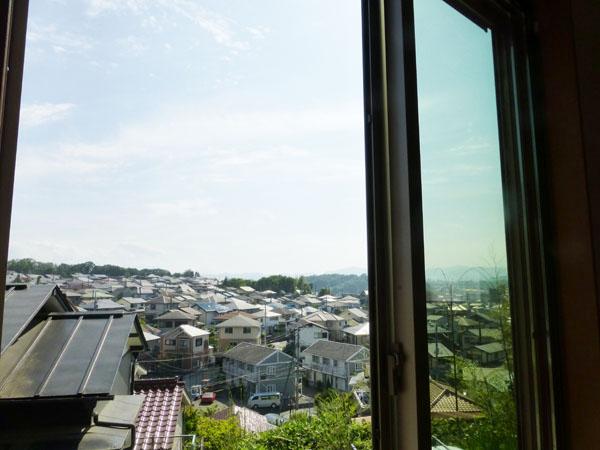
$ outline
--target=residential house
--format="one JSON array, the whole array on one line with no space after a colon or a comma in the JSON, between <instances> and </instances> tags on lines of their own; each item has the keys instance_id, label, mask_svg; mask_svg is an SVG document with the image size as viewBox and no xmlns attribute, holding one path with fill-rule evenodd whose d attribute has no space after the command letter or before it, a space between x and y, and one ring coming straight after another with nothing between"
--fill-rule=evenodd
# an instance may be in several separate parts
<instances>
[{"instance_id":1,"label":"residential house","mask_svg":"<svg viewBox=\"0 0 600 450\"><path fill-rule=\"evenodd\" d=\"M195 302L191 307L199 311L200 313L200 319L206 326L210 326L215 322L215 318L219 315L230 311L229 308L216 302L204 303L206 302Z\"/></svg>"},{"instance_id":2,"label":"residential house","mask_svg":"<svg viewBox=\"0 0 600 450\"><path fill-rule=\"evenodd\" d=\"M187 325L196 326L197 322L196 317L178 309L174 309L166 312L155 319L154 321L157 327L161 329L170 329L178 327L180 325Z\"/></svg>"},{"instance_id":3,"label":"residential house","mask_svg":"<svg viewBox=\"0 0 600 450\"><path fill-rule=\"evenodd\" d=\"M502 340L502 333L500 329L496 328L474 328L466 331L462 336L461 349L467 353L473 346L478 345L487 344L493 342L498 342Z\"/></svg>"},{"instance_id":4,"label":"residential house","mask_svg":"<svg viewBox=\"0 0 600 450\"><path fill-rule=\"evenodd\" d=\"M344 338L342 330L348 326L348 321L342 317L332 313L324 311L317 311L306 316L305 319L310 322L320 325L329 331L329 339L341 342Z\"/></svg>"},{"instance_id":5,"label":"residential house","mask_svg":"<svg viewBox=\"0 0 600 450\"><path fill-rule=\"evenodd\" d=\"M294 346L296 349L295 355L300 358L300 353L305 349L321 339L329 339L329 332L325 326L312 322L302 318L295 322L288 324L288 330L290 335L290 339L293 340Z\"/></svg>"},{"instance_id":6,"label":"residential house","mask_svg":"<svg viewBox=\"0 0 600 450\"><path fill-rule=\"evenodd\" d=\"M430 379L429 387L430 399L430 410L432 418L449 418L472 419L482 417L482 409L473 401L461 393L458 393L453 387L445 385L435 380Z\"/></svg>"},{"instance_id":7,"label":"residential house","mask_svg":"<svg viewBox=\"0 0 600 450\"><path fill-rule=\"evenodd\" d=\"M172 297L162 293L155 297L150 298L146 303L145 308L145 315L150 321L157 317L166 312L177 308L180 302Z\"/></svg>"},{"instance_id":8,"label":"residential house","mask_svg":"<svg viewBox=\"0 0 600 450\"><path fill-rule=\"evenodd\" d=\"M278 350L261 345L246 343L241 343L223 354L222 369L226 377L227 383L233 386L243 386L248 395L258 392L280 392L284 398L293 398L297 386L295 361L292 357Z\"/></svg>"},{"instance_id":9,"label":"residential house","mask_svg":"<svg viewBox=\"0 0 600 450\"><path fill-rule=\"evenodd\" d=\"M219 351L223 351L233 346L243 342L258 344L261 342L261 324L257 321L251 318L242 315L238 315L223 322L216 326L218 330L218 347Z\"/></svg>"},{"instance_id":10,"label":"residential house","mask_svg":"<svg viewBox=\"0 0 600 450\"><path fill-rule=\"evenodd\" d=\"M161 340L160 336L149 331L144 330L143 332L145 340L146 340L148 348L147 352L152 356L158 356L160 352L160 344Z\"/></svg>"},{"instance_id":11,"label":"residential house","mask_svg":"<svg viewBox=\"0 0 600 450\"><path fill-rule=\"evenodd\" d=\"M506 353L504 345L500 342L492 342L474 346L469 352L469 354L473 360L484 366L497 366L503 363L506 358Z\"/></svg>"},{"instance_id":12,"label":"residential house","mask_svg":"<svg viewBox=\"0 0 600 450\"><path fill-rule=\"evenodd\" d=\"M350 379L358 373L364 371L369 361L369 350L363 346L331 341L325 340L319 340L306 349L301 353L302 365L306 372L306 376L307 380L310 385L320 385L329 386L341 391L350 391Z\"/></svg>"},{"instance_id":13,"label":"residential house","mask_svg":"<svg viewBox=\"0 0 600 450\"><path fill-rule=\"evenodd\" d=\"M453 352L441 342L430 342L428 345L428 352L430 375L434 378L444 378L449 370L454 356Z\"/></svg>"},{"instance_id":14,"label":"residential house","mask_svg":"<svg viewBox=\"0 0 600 450\"><path fill-rule=\"evenodd\" d=\"M369 347L370 343L370 327L369 322L365 322L359 324L355 326L349 327L343 329L344 337L344 341L351 344L360 345L367 347Z\"/></svg>"},{"instance_id":15,"label":"residential house","mask_svg":"<svg viewBox=\"0 0 600 450\"><path fill-rule=\"evenodd\" d=\"M230 310L246 312L250 314L257 312L261 310L261 306L252 304L244 300L237 298L230 298L228 302L224 305L230 308Z\"/></svg>"},{"instance_id":16,"label":"residential house","mask_svg":"<svg viewBox=\"0 0 600 450\"><path fill-rule=\"evenodd\" d=\"M259 322L267 334L271 333L277 329L281 329L285 327L285 323L282 318L281 314L275 312L271 309L266 306L262 306L263 310L253 313L252 317Z\"/></svg>"},{"instance_id":17,"label":"residential house","mask_svg":"<svg viewBox=\"0 0 600 450\"><path fill-rule=\"evenodd\" d=\"M204 366L210 360L211 350L209 344L209 340L210 332L190 325L180 325L175 328L165 333L161 336L160 347L160 358L165 359L174 359L169 364L186 370L190 370L195 368Z\"/></svg>"},{"instance_id":18,"label":"residential house","mask_svg":"<svg viewBox=\"0 0 600 450\"><path fill-rule=\"evenodd\" d=\"M354 308L349 308L344 310L339 313L339 316L347 320L348 321L352 320L358 323L363 323L369 321L368 313L362 309L352 307Z\"/></svg>"},{"instance_id":19,"label":"residential house","mask_svg":"<svg viewBox=\"0 0 600 450\"><path fill-rule=\"evenodd\" d=\"M147 301L141 298L131 297L122 297L115 302L125 307L126 311L134 311L139 312L144 310L144 306Z\"/></svg>"}]
</instances>

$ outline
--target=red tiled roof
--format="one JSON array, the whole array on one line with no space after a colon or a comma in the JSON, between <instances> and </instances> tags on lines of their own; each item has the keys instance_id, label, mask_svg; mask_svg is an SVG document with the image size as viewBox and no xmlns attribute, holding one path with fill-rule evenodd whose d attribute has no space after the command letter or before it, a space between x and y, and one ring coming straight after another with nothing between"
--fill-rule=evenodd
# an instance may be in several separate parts
<instances>
[{"instance_id":1,"label":"red tiled roof","mask_svg":"<svg viewBox=\"0 0 600 450\"><path fill-rule=\"evenodd\" d=\"M155 379L137 380L134 384L134 394L145 394L145 400L136 420L136 434L134 450L171 450L174 443L174 438L178 417L180 413L184 391L184 383L175 378L167 378L163 379Z\"/></svg>"}]
</instances>

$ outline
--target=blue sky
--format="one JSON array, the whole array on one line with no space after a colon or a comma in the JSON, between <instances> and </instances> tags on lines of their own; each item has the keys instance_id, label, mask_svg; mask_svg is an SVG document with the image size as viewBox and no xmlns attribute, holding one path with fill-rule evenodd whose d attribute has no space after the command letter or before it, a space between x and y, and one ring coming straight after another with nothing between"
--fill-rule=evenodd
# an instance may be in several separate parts
<instances>
[{"instance_id":1,"label":"blue sky","mask_svg":"<svg viewBox=\"0 0 600 450\"><path fill-rule=\"evenodd\" d=\"M316 273L350 267L366 267L366 241L362 107L360 4L359 0L201 0L40 0L31 2L11 237L10 257L33 257L43 261L111 263L138 267L157 266L175 270L190 268L203 272ZM448 60L433 59L430 47L439 48L431 32L417 27L424 53L419 57L424 176L424 201L429 265L481 264L488 247L502 239L501 217L498 213L497 154L489 39L441 8L439 32L462 27L473 39L454 33L443 43ZM441 89L437 64L456 64L451 55L466 53L464 64L448 68L442 81L452 89ZM434 2L415 2L425 15L441 7ZM466 75L470 84L459 82ZM447 108L460 98L456 108Z\"/></svg>"}]
</instances>

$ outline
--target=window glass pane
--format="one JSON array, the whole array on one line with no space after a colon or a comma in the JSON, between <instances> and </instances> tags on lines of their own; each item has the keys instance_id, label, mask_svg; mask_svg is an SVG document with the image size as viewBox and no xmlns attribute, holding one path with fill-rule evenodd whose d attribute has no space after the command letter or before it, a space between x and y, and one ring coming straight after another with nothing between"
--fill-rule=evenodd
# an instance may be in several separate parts
<instances>
[{"instance_id":1,"label":"window glass pane","mask_svg":"<svg viewBox=\"0 0 600 450\"><path fill-rule=\"evenodd\" d=\"M433 444L455 446L461 448L516 448L516 411L514 396L510 319L503 197L492 40L492 32L483 30L441 0L418 0L415 4L416 47L425 249L427 289L427 323Z\"/></svg>"}]
</instances>

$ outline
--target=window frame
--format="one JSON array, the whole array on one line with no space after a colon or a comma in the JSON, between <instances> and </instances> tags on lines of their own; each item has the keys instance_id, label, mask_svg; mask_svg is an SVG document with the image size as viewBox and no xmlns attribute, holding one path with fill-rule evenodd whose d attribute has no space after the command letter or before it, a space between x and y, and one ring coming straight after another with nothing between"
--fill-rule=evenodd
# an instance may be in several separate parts
<instances>
[{"instance_id":1,"label":"window frame","mask_svg":"<svg viewBox=\"0 0 600 450\"><path fill-rule=\"evenodd\" d=\"M414 23L412 1L362 0L367 205L369 273L369 304L372 317L371 345L372 415L374 448L430 448L428 385L416 375L427 373L426 324L422 242L417 103L414 52ZM512 72L512 80L502 85L498 97L502 121L514 125L500 130L501 138L512 144L517 152L503 162L505 182L514 187L517 195L508 199L508 210L516 213L521 226L507 231L510 236L507 251L520 264L509 269L511 298L525 293L513 329L518 398L521 419L520 446L525 449L557 447L560 418L557 396L560 375L551 355L557 355L557 319L548 285L551 269L545 261L548 238L543 225L547 221L540 187L545 185L534 130L540 119L533 111L540 105L530 82L535 68L529 61L533 31L527 12L519 8L517 0L444 0L474 21L502 18L509 40L495 40L495 50L510 42L511 52L500 52L499 69ZM2 320L10 227L28 6L28 0L8 0L0 4L0 66L0 287L0 325ZM401 167L401 173L391 177L390 167ZM402 411L418 411L411 420ZM534 176L527 180L522 174L526 171ZM532 412L523 414L526 405ZM533 293L541 293L541 297L533 298Z\"/></svg>"},{"instance_id":2,"label":"window frame","mask_svg":"<svg viewBox=\"0 0 600 450\"><path fill-rule=\"evenodd\" d=\"M369 246L369 308L371 315L371 392L374 448L431 449L427 348L427 334L419 136L413 0L363 0L363 38L367 207ZM545 248L547 244L541 190L544 185L540 149L535 140L535 99L531 84L532 23L517 1L487 0L442 0L482 27L492 29L501 164L511 308L517 403L519 417L518 442L521 449L557 448L559 374L552 370L552 356L557 349L556 321L548 287L549 270Z\"/></svg>"},{"instance_id":3,"label":"window frame","mask_svg":"<svg viewBox=\"0 0 600 450\"><path fill-rule=\"evenodd\" d=\"M0 213L0 269L0 329L3 322L4 304L6 281L5 277L7 269L15 168L23 72L28 9L29 0L8 0L0 3Z\"/></svg>"}]
</instances>

